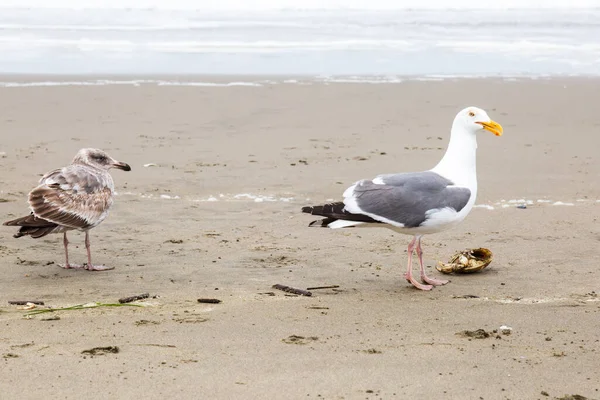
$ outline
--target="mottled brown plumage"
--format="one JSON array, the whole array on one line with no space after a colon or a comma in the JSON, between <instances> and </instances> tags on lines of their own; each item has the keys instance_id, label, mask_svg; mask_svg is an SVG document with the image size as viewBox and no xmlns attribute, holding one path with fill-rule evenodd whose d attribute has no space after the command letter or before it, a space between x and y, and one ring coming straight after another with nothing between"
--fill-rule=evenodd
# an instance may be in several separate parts
<instances>
[{"instance_id":1,"label":"mottled brown plumage","mask_svg":"<svg viewBox=\"0 0 600 400\"><path fill-rule=\"evenodd\" d=\"M102 270L111 268L92 265L89 247L89 230L100 224L108 216L109 210L113 203L114 183L108 170L113 167L128 171L132 170L129 165L115 160L101 150L87 148L79 151L70 165L49 172L42 177L38 186L30 192L28 200L31 211L30 215L5 222L4 225L21 227L14 237L29 236L33 238L39 238L52 233L64 233L64 242L66 258L65 268L78 268L68 262L68 242L66 234L69 230L80 230L86 233L86 246L88 253L88 263L84 268L90 270Z\"/></svg>"}]
</instances>

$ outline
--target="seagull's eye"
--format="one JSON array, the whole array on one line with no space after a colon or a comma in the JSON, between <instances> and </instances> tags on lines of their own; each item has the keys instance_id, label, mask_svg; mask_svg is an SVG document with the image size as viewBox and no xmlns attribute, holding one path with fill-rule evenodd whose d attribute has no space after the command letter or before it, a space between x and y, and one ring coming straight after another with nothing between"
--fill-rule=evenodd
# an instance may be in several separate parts
<instances>
[{"instance_id":1,"label":"seagull's eye","mask_svg":"<svg viewBox=\"0 0 600 400\"><path fill-rule=\"evenodd\" d=\"M476 114L472 111L470 111L469 114L470 117L474 117L475 115Z\"/></svg>"}]
</instances>

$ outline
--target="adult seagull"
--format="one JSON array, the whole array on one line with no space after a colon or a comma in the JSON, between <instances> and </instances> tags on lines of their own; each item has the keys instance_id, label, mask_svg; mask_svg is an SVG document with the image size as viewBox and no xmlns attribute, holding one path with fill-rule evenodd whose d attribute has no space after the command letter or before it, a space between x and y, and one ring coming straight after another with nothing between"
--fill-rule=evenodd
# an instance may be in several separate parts
<instances>
[{"instance_id":1,"label":"adult seagull","mask_svg":"<svg viewBox=\"0 0 600 400\"><path fill-rule=\"evenodd\" d=\"M19 231L13 236L17 238L28 235L36 239L52 233L64 233L63 241L64 245L66 262L64 268L81 268L92 271L106 270L115 268L101 265L93 266L91 259L89 236L89 230L97 226L108 216L109 210L113 203L114 187L114 182L108 170L113 167L126 171L131 171L130 165L115 160L102 150L89 148L80 149L70 165L46 173L41 179L38 186L29 193L28 199L31 211L30 215L5 222L6 226L20 226ZM69 264L67 231L76 230L85 231L85 245L89 262L83 266Z\"/></svg>"},{"instance_id":2,"label":"adult seagull","mask_svg":"<svg viewBox=\"0 0 600 400\"><path fill-rule=\"evenodd\" d=\"M312 227L327 227L332 229L361 226L381 226L389 228L399 233L413 235L413 239L408 246L408 266L405 278L415 287L422 290L431 290L434 286L445 285L448 281L428 277L425 272L422 256L421 239L423 235L439 232L450 228L461 222L470 212L475 202L477 191L476 164L477 133L486 130L500 137L504 131L501 125L491 120L484 110L474 107L468 107L459 112L453 121L449 145L443 158L433 169L424 172L389 174L380 175L371 180L360 180L344 191L343 195L344 201L317 206L302 207L302 212L326 217L308 224ZM419 259L421 283L414 278L412 272L412 255L415 248Z\"/></svg>"}]
</instances>

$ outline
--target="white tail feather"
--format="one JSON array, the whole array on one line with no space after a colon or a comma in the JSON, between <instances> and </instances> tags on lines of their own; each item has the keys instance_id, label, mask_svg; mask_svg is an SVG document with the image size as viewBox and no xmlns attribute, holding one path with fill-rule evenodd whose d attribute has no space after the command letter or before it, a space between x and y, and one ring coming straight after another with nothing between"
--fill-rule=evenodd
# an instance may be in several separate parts
<instances>
[{"instance_id":1,"label":"white tail feather","mask_svg":"<svg viewBox=\"0 0 600 400\"><path fill-rule=\"evenodd\" d=\"M342 220L337 220L327 225L328 228L335 229L347 227L357 226L360 225L365 224L365 222L356 221Z\"/></svg>"}]
</instances>

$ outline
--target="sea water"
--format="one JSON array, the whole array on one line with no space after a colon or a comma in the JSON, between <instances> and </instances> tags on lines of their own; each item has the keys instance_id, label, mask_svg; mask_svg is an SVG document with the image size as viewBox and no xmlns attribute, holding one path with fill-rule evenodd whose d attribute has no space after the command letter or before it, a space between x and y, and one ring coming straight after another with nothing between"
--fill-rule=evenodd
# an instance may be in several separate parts
<instances>
[{"instance_id":1,"label":"sea water","mask_svg":"<svg viewBox=\"0 0 600 400\"><path fill-rule=\"evenodd\" d=\"M345 0L246 0L196 1L184 0L0 0L0 73L35 74L122 74L133 75L166 74L347 76L351 81L363 76L374 82L387 81L407 76L437 78L452 76L521 76L600 75L600 0L509 0L503 1L481 0Z\"/></svg>"}]
</instances>

